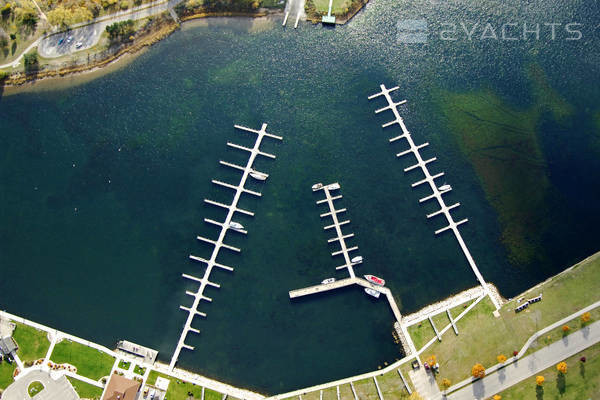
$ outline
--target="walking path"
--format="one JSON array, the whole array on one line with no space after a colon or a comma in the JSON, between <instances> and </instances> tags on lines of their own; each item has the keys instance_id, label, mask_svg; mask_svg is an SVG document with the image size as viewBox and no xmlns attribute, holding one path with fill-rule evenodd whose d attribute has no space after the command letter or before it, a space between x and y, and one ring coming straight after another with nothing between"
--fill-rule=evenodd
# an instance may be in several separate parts
<instances>
[{"instance_id":1,"label":"walking path","mask_svg":"<svg viewBox=\"0 0 600 400\"><path fill-rule=\"evenodd\" d=\"M600 342L600 320L567 336L560 341L554 343L514 363L499 370L495 373L475 382L469 387L465 387L449 395L446 399L457 400L485 399L510 387L527 378L532 376L593 345ZM444 397L436 397L439 399Z\"/></svg>"},{"instance_id":2,"label":"walking path","mask_svg":"<svg viewBox=\"0 0 600 400\"><path fill-rule=\"evenodd\" d=\"M417 370L411 370L409 373L410 378L412 381L416 392L420 394L424 399L430 399L439 398L441 395L441 393L433 375L425 370L424 368L420 368Z\"/></svg>"}]
</instances>

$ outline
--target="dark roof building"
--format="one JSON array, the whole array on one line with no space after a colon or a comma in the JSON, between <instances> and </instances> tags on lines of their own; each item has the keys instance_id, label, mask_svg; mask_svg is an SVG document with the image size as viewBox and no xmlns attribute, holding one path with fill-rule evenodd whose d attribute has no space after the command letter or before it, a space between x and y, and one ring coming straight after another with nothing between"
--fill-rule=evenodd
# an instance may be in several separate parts
<instances>
[{"instance_id":1,"label":"dark roof building","mask_svg":"<svg viewBox=\"0 0 600 400\"><path fill-rule=\"evenodd\" d=\"M18 347L16 343L12 337L7 337L5 338L0 338L0 355L5 356L10 354L18 349Z\"/></svg>"},{"instance_id":2,"label":"dark roof building","mask_svg":"<svg viewBox=\"0 0 600 400\"><path fill-rule=\"evenodd\" d=\"M111 377L107 387L106 388L102 400L135 400L141 385L140 382L134 380L128 379L122 376L114 373Z\"/></svg>"}]
</instances>

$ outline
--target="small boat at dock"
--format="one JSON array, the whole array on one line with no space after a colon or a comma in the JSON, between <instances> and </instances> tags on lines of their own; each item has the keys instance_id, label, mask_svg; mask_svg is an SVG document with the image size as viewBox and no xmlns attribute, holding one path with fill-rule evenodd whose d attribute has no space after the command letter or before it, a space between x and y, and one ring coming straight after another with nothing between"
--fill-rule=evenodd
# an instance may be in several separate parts
<instances>
[{"instance_id":1,"label":"small boat at dock","mask_svg":"<svg viewBox=\"0 0 600 400\"><path fill-rule=\"evenodd\" d=\"M317 183L313 185L312 186L312 190L315 191L319 190L323 188L323 184L321 183Z\"/></svg>"},{"instance_id":2,"label":"small boat at dock","mask_svg":"<svg viewBox=\"0 0 600 400\"><path fill-rule=\"evenodd\" d=\"M335 282L335 278L328 278L324 280L320 283L325 284L330 284L334 282Z\"/></svg>"},{"instance_id":3,"label":"small boat at dock","mask_svg":"<svg viewBox=\"0 0 600 400\"><path fill-rule=\"evenodd\" d=\"M229 227L232 229L239 231L244 229L244 226L241 224L237 222L232 221L229 223Z\"/></svg>"},{"instance_id":4,"label":"small boat at dock","mask_svg":"<svg viewBox=\"0 0 600 400\"><path fill-rule=\"evenodd\" d=\"M257 180L264 181L268 178L268 174L267 174L251 169L249 174L250 174L251 177Z\"/></svg>"},{"instance_id":5,"label":"small boat at dock","mask_svg":"<svg viewBox=\"0 0 600 400\"><path fill-rule=\"evenodd\" d=\"M380 296L380 292L371 288L364 288L364 291L371 296L376 297L374 298L379 298Z\"/></svg>"},{"instance_id":6,"label":"small boat at dock","mask_svg":"<svg viewBox=\"0 0 600 400\"><path fill-rule=\"evenodd\" d=\"M438 190L444 192L442 191L447 191L452 189L451 186L451 185L445 183L445 184L439 187Z\"/></svg>"},{"instance_id":7,"label":"small boat at dock","mask_svg":"<svg viewBox=\"0 0 600 400\"><path fill-rule=\"evenodd\" d=\"M385 280L376 276L372 275L364 275L365 279L371 283L375 284L379 286L384 286L385 284Z\"/></svg>"},{"instance_id":8,"label":"small boat at dock","mask_svg":"<svg viewBox=\"0 0 600 400\"><path fill-rule=\"evenodd\" d=\"M363 262L363 257L361 256L356 256L351 259L351 263L354 265L355 264L359 264Z\"/></svg>"}]
</instances>

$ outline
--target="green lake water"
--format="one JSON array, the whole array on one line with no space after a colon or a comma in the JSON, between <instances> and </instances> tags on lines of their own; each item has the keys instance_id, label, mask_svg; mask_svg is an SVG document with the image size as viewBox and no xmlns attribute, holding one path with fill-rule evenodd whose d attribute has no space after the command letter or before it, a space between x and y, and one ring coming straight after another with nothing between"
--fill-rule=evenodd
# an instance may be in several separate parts
<instances>
[{"instance_id":1,"label":"green lake water","mask_svg":"<svg viewBox=\"0 0 600 400\"><path fill-rule=\"evenodd\" d=\"M281 18L260 22L244 19L213 19L190 23L119 70L85 84L49 91L33 91L0 98L0 308L112 347L118 339L128 339L159 350L162 361L169 361L187 314L177 308L192 303L184 291L196 289L180 273L202 274L203 266L189 261L187 255L209 256L211 248L195 240L196 234L216 238L217 230L202 220L224 218L222 210L203 204L204 197L228 203L233 192L209 183L214 178L236 183L240 175L219 165L219 159L244 164L245 154L227 147L227 141L250 145L253 137L233 130L233 123L258 128L264 121L284 142L266 141L264 149L277 155L277 160L259 159L257 168L271 174L265 185L250 185L263 193L263 198L242 197L241 207L256 212L256 217L236 216L249 232L247 237L229 233L227 242L242 249L241 255L222 251L221 262L235 267L235 272L215 270L211 278L222 288L206 290L213 302L200 307L209 317L194 321L201 334L187 339L197 350L183 352L178 365L227 382L272 394L372 370L403 356L391 337L393 316L384 300L375 301L353 288L292 302L287 291L317 283L328 277L345 277L331 246L311 186L314 182L340 182L350 224L346 229L366 262L355 270L384 277L405 314L411 312L477 283L453 235L434 236L433 232L444 225L442 219L425 219L435 206L417 202L428 193L424 187L410 188L421 174L402 171L413 160L394 157L404 146L386 142L399 131L380 129L391 116L373 114L384 102L366 100L381 84L401 86L395 98L409 100L402 113L416 143L429 142L423 156L439 158L430 170L443 171L453 188L447 203L460 202L455 219L470 218L460 229L484 276L508 298L599 249L600 219L597 204L600 193L600 116L598 3L529 2L515 5L492 1L406 2L374 0L348 24L331 29L302 23L298 30L281 28ZM499 31L503 23L540 23L540 40L481 39L483 25L489 23ZM429 42L422 44L398 43L396 22L401 19L425 19L429 25ZM564 23L581 23L582 40L567 41ZM449 23L458 26L454 41L441 40L440 32ZM469 41L459 23L480 24ZM560 22L554 42L543 23Z\"/></svg>"}]
</instances>

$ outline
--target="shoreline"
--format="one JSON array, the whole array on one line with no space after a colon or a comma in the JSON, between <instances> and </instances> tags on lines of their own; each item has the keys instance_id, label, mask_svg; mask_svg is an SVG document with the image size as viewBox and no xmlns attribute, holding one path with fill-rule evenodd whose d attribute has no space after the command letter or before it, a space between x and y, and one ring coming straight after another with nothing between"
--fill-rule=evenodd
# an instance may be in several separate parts
<instances>
[{"instance_id":1,"label":"shoreline","mask_svg":"<svg viewBox=\"0 0 600 400\"><path fill-rule=\"evenodd\" d=\"M256 12L236 12L232 11L216 12L200 12L180 17L180 23L173 22L141 38L138 42L120 49L114 54L90 64L81 65L44 71L28 76L22 72L9 75L0 85L0 96L17 94L31 89L45 82L62 81L66 78L85 77L81 82L69 82L74 84L85 83L128 64L119 65L122 60L132 61L146 49L170 36L174 32L182 28L184 23L209 18L250 18L254 19L265 18L278 15L283 15L283 9L261 9ZM108 67L114 67L107 71Z\"/></svg>"}]
</instances>

